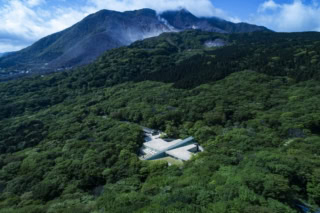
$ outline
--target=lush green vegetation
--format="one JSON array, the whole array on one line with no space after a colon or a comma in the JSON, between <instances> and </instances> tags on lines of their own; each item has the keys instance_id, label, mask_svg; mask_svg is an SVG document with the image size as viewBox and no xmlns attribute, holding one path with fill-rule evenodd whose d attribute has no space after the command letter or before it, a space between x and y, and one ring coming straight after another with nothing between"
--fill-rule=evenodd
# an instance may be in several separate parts
<instances>
[{"instance_id":1,"label":"lush green vegetation","mask_svg":"<svg viewBox=\"0 0 320 213\"><path fill-rule=\"evenodd\" d=\"M263 33L224 35L192 31L179 34L165 34L159 37L136 43L129 47L110 51L90 66L77 70L41 77L17 80L0 84L0 196L0 206L1 212L146 212L291 212L300 212L297 204L308 203L314 210L320 206L320 96L319 71L317 33L285 34ZM167 166L163 161L148 162L138 160L137 153L144 138L138 124L166 131L170 136L183 138L192 135L205 148L204 152L182 165ZM223 38L230 44L222 48L204 48L204 41Z\"/></svg>"}]
</instances>

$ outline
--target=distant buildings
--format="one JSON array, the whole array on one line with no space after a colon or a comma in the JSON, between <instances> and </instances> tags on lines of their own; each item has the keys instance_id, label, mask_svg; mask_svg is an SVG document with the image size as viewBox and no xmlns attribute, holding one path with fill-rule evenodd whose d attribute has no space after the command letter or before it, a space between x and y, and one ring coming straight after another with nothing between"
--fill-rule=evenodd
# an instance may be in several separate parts
<instances>
[{"instance_id":1,"label":"distant buildings","mask_svg":"<svg viewBox=\"0 0 320 213\"><path fill-rule=\"evenodd\" d=\"M143 128L145 135L145 142L140 150L141 153L140 158L144 160L155 160L167 157L171 157L177 160L184 161L190 160L195 153L203 151L203 148L197 144L193 137L188 138L183 140L179 139L175 140L166 140L161 138L161 132L147 128Z\"/></svg>"}]
</instances>

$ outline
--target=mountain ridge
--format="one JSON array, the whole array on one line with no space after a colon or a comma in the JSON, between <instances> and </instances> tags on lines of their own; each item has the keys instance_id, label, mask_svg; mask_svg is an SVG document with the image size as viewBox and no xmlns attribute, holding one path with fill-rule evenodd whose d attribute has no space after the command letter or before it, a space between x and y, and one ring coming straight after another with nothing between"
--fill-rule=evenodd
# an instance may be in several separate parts
<instances>
[{"instance_id":1,"label":"mountain ridge","mask_svg":"<svg viewBox=\"0 0 320 213\"><path fill-rule=\"evenodd\" d=\"M0 58L8 55L14 52L3 52L1 53L0 54Z\"/></svg>"},{"instance_id":2,"label":"mountain ridge","mask_svg":"<svg viewBox=\"0 0 320 213\"><path fill-rule=\"evenodd\" d=\"M246 23L242 22L238 23L234 23L217 17L198 17L194 15L186 9L182 9L180 10L172 10L166 11L161 14L161 17L168 21L169 24L176 27L176 28L181 30L190 29L200 29L204 31L224 33L241 33L245 32L264 31L272 31L264 27Z\"/></svg>"},{"instance_id":3,"label":"mountain ridge","mask_svg":"<svg viewBox=\"0 0 320 213\"><path fill-rule=\"evenodd\" d=\"M120 12L108 10L102 10L88 16L81 21L70 27L62 31L53 34L41 39L32 45L22 50L9 55L0 59L0 68L18 74L27 70L31 73L43 73L47 71L57 71L70 68L76 66L86 65L92 62L104 52L111 49L126 46L138 40L142 40L146 38L157 36L164 32L174 32L195 29L212 32L228 33L262 31L270 31L266 28L247 24L235 24L215 18L199 18L185 10L164 12L160 14L151 9L143 9L132 11Z\"/></svg>"}]
</instances>

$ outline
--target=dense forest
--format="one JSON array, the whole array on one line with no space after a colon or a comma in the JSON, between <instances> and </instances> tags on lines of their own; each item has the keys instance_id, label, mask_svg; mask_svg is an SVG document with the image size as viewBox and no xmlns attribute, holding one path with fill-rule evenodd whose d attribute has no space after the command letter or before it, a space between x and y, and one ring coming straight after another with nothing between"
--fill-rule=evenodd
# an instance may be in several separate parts
<instances>
[{"instance_id":1,"label":"dense forest","mask_svg":"<svg viewBox=\"0 0 320 213\"><path fill-rule=\"evenodd\" d=\"M320 205L320 48L320 33L280 33L220 34L195 31L180 33L165 33L158 37L136 42L130 46L109 51L92 64L75 70L43 76L37 76L0 83L0 212L11 213L44 213L135 212L139 213L210 212L224 213L235 212L295 213L304 212L316 212ZM165 131L170 137L181 138L192 136L206 149L191 160L181 165L168 166L166 161L140 161L137 154L143 142L143 134L140 125ZM225 47L206 47L205 42L224 39Z\"/></svg>"}]
</instances>

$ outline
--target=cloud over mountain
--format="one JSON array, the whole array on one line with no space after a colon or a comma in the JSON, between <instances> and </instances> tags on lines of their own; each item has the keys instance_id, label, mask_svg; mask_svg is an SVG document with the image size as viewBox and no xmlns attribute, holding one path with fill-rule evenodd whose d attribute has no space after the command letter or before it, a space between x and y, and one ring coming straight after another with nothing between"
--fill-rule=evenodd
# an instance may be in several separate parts
<instances>
[{"instance_id":1,"label":"cloud over mountain","mask_svg":"<svg viewBox=\"0 0 320 213\"><path fill-rule=\"evenodd\" d=\"M152 1L148 0L138 0L140 1L132 0L89 0L89 3L93 4L96 8L103 9L107 9L121 11L133 10L137 9L146 8L150 8L156 10L160 12L168 10L174 10L180 8L184 8L188 10L194 14L198 16L212 16L227 17L224 11L213 6L212 2L209 0L163 0Z\"/></svg>"}]
</instances>

